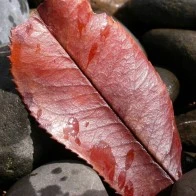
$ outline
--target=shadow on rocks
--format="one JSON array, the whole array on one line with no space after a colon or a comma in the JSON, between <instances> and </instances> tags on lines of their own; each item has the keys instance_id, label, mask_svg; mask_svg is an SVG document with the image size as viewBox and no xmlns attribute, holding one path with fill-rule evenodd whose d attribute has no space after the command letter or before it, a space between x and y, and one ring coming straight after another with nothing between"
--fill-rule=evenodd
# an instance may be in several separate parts
<instances>
[{"instance_id":1,"label":"shadow on rocks","mask_svg":"<svg viewBox=\"0 0 196 196\"><path fill-rule=\"evenodd\" d=\"M8 45L4 44L5 45L0 45L0 89L17 94L17 92L16 87L13 81L13 78L10 72L10 67L11 69L9 57L10 53L10 50Z\"/></svg>"}]
</instances>

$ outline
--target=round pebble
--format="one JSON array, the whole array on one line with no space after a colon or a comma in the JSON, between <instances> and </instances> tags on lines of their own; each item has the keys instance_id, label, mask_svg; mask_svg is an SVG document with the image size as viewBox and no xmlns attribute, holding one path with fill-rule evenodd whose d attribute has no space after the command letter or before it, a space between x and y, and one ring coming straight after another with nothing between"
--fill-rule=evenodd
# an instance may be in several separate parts
<instances>
[{"instance_id":1,"label":"round pebble","mask_svg":"<svg viewBox=\"0 0 196 196\"><path fill-rule=\"evenodd\" d=\"M196 169L195 169L183 175L181 179L174 184L172 191L171 196L196 196Z\"/></svg>"},{"instance_id":2,"label":"round pebble","mask_svg":"<svg viewBox=\"0 0 196 196\"><path fill-rule=\"evenodd\" d=\"M181 138L182 143L187 147L190 149L191 149L196 152L196 110L192 110L194 111L187 112L186 114L182 114L176 117L176 121L177 125Z\"/></svg>"},{"instance_id":3,"label":"round pebble","mask_svg":"<svg viewBox=\"0 0 196 196\"><path fill-rule=\"evenodd\" d=\"M108 195L97 173L90 168L80 163L69 161L58 162L48 164L40 167L35 170L29 175L20 180L8 191L7 196L22 196L20 195L29 196L52 196L56 195L61 196L73 196L73 195L77 196L81 195L86 196L108 196Z\"/></svg>"},{"instance_id":4,"label":"round pebble","mask_svg":"<svg viewBox=\"0 0 196 196\"><path fill-rule=\"evenodd\" d=\"M196 22L196 11L195 13L196 5L196 1L194 0L146 0L148 1L142 0L131 0L129 4L129 13L137 20L145 25L147 25L152 28L158 28L162 27L171 28L182 28L195 29L196 25L195 20Z\"/></svg>"},{"instance_id":5,"label":"round pebble","mask_svg":"<svg viewBox=\"0 0 196 196\"><path fill-rule=\"evenodd\" d=\"M166 69L159 67L155 67L156 70L159 74L161 78L165 84L169 93L170 97L173 102L175 101L179 93L179 90L180 86L179 82L177 78L173 73Z\"/></svg>"},{"instance_id":6,"label":"round pebble","mask_svg":"<svg viewBox=\"0 0 196 196\"><path fill-rule=\"evenodd\" d=\"M180 81L182 96L189 98L193 100L196 98L195 84L196 84L196 44L196 31L183 30L175 29L153 29L145 34L142 39L142 43L147 53L149 58L153 64L158 64L163 65L175 74Z\"/></svg>"},{"instance_id":7,"label":"round pebble","mask_svg":"<svg viewBox=\"0 0 196 196\"><path fill-rule=\"evenodd\" d=\"M113 15L116 12L128 2L130 0L90 0L91 5L94 11L97 12L105 12L109 15Z\"/></svg>"}]
</instances>

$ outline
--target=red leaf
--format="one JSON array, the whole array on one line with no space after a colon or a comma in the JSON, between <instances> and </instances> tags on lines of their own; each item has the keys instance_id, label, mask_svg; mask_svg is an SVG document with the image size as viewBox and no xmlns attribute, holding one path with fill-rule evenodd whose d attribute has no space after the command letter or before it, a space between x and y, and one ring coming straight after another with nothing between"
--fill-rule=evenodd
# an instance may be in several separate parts
<instances>
[{"instance_id":1,"label":"red leaf","mask_svg":"<svg viewBox=\"0 0 196 196\"><path fill-rule=\"evenodd\" d=\"M12 31L12 43L11 50L12 72L20 93L32 114L40 124L44 128L57 140L83 158L94 167L117 192L123 195L155 195L173 182L172 178L177 179L181 176L180 160L181 146L176 127L171 103L165 86L132 37L118 24L104 14L97 15L92 12L87 0L63 0L59 1L47 0L39 9L40 16L36 13L24 24L19 26ZM136 134L137 139L131 134Z\"/></svg>"}]
</instances>

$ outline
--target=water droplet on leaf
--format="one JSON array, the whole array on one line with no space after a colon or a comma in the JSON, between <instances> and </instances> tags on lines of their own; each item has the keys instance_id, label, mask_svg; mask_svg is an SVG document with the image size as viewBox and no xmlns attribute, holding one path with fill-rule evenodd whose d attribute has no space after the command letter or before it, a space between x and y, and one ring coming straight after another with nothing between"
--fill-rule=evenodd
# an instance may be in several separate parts
<instances>
[{"instance_id":1,"label":"water droplet on leaf","mask_svg":"<svg viewBox=\"0 0 196 196\"><path fill-rule=\"evenodd\" d=\"M88 127L89 126L89 122L86 122L85 125L85 127Z\"/></svg>"},{"instance_id":2,"label":"water droplet on leaf","mask_svg":"<svg viewBox=\"0 0 196 196\"><path fill-rule=\"evenodd\" d=\"M134 158L134 150L129 150L129 151L126 156L125 167L126 170L128 170L131 166L133 162Z\"/></svg>"},{"instance_id":3,"label":"water droplet on leaf","mask_svg":"<svg viewBox=\"0 0 196 196\"><path fill-rule=\"evenodd\" d=\"M110 181L113 181L114 176L115 172L115 170L116 162L110 146L106 142L102 141L101 141L96 145L94 145L90 151L90 158L94 163L103 173L107 173L107 175Z\"/></svg>"},{"instance_id":4,"label":"water droplet on leaf","mask_svg":"<svg viewBox=\"0 0 196 196\"><path fill-rule=\"evenodd\" d=\"M37 114L37 119L39 119L40 118L42 114L42 110L40 109L38 109Z\"/></svg>"},{"instance_id":5,"label":"water droplet on leaf","mask_svg":"<svg viewBox=\"0 0 196 196\"><path fill-rule=\"evenodd\" d=\"M125 171L121 171L118 177L118 185L119 189L122 189L124 186L126 178L126 172Z\"/></svg>"},{"instance_id":6,"label":"water droplet on leaf","mask_svg":"<svg viewBox=\"0 0 196 196\"><path fill-rule=\"evenodd\" d=\"M78 137L79 129L79 123L77 119L73 117L71 117L70 119L69 117L67 124L64 128L63 131L65 140L66 139L72 141L74 140L79 146L81 143Z\"/></svg>"}]
</instances>

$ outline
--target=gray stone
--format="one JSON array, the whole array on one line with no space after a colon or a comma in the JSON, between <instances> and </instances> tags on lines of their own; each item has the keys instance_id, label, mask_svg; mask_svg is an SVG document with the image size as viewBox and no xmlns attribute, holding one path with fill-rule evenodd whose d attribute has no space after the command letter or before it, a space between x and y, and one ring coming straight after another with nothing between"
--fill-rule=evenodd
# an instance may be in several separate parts
<instances>
[{"instance_id":1,"label":"gray stone","mask_svg":"<svg viewBox=\"0 0 196 196\"><path fill-rule=\"evenodd\" d=\"M185 146L191 148L192 150L196 150L196 110L192 110L194 111L187 112L186 114L182 114L176 117L176 121L177 125L180 135L182 142Z\"/></svg>"},{"instance_id":2,"label":"gray stone","mask_svg":"<svg viewBox=\"0 0 196 196\"><path fill-rule=\"evenodd\" d=\"M174 184L174 186L172 190L171 196L195 196L196 194L196 169L195 169L191 171L182 176L182 178Z\"/></svg>"},{"instance_id":3,"label":"gray stone","mask_svg":"<svg viewBox=\"0 0 196 196\"><path fill-rule=\"evenodd\" d=\"M194 0L146 0L148 1L142 0L131 0L129 4L129 13L132 15L128 18L133 17L144 24L147 25L152 28L164 28L162 27L171 28L182 28L195 29L196 25L195 20L196 22L196 10L195 12L196 5L196 1Z\"/></svg>"},{"instance_id":4,"label":"gray stone","mask_svg":"<svg viewBox=\"0 0 196 196\"><path fill-rule=\"evenodd\" d=\"M25 21L28 17L29 13L29 9L28 5L27 0L0 0L0 40L0 45L9 43L9 37L11 28Z\"/></svg>"},{"instance_id":5,"label":"gray stone","mask_svg":"<svg viewBox=\"0 0 196 196\"><path fill-rule=\"evenodd\" d=\"M30 136L31 132L30 125L28 118L28 114L20 100L19 96L11 93L0 90L0 139L0 181L0 185L14 181L23 176L31 172L33 165L33 142Z\"/></svg>"},{"instance_id":6,"label":"gray stone","mask_svg":"<svg viewBox=\"0 0 196 196\"><path fill-rule=\"evenodd\" d=\"M47 164L40 167L35 170L29 175L20 180L8 191L7 196L23 196L21 195L28 196L53 196L55 195L62 196L107 196L108 195L98 175L90 168L82 164L75 162L65 161L67 162L59 162Z\"/></svg>"},{"instance_id":7,"label":"gray stone","mask_svg":"<svg viewBox=\"0 0 196 196\"><path fill-rule=\"evenodd\" d=\"M177 97L179 93L179 90L180 86L179 82L177 78L173 73L166 69L159 67L155 67L156 70L159 74L164 83L165 83L170 96L171 100L174 102Z\"/></svg>"},{"instance_id":8,"label":"gray stone","mask_svg":"<svg viewBox=\"0 0 196 196\"><path fill-rule=\"evenodd\" d=\"M150 60L155 64L159 64L163 65L171 71L176 75L180 82L182 95L188 97L190 96L194 100L196 97L195 85L196 83L196 31L183 30L175 29L155 29L148 32L143 36L142 43L147 53Z\"/></svg>"}]
</instances>

